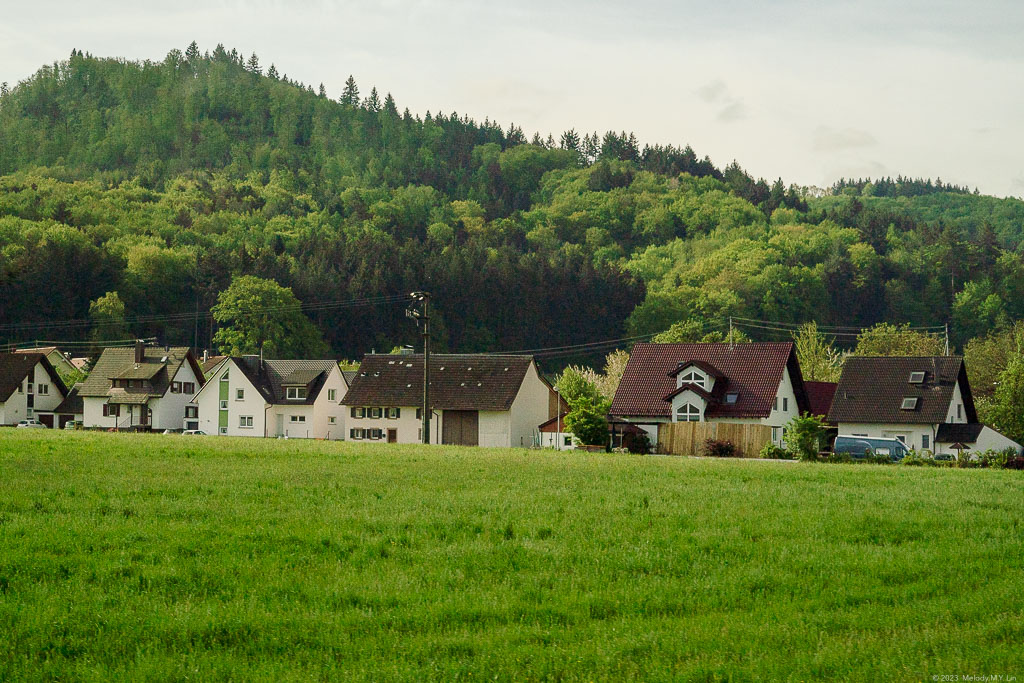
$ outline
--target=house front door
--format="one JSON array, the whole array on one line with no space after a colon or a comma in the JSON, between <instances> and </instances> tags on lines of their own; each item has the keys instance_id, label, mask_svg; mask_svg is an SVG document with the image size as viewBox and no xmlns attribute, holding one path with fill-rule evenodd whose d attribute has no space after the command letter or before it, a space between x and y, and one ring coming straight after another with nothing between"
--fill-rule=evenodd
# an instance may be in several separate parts
<instances>
[{"instance_id":1,"label":"house front door","mask_svg":"<svg viewBox=\"0 0 1024 683\"><path fill-rule=\"evenodd\" d=\"M387 443L397 443L397 430L390 428L387 431Z\"/></svg>"}]
</instances>

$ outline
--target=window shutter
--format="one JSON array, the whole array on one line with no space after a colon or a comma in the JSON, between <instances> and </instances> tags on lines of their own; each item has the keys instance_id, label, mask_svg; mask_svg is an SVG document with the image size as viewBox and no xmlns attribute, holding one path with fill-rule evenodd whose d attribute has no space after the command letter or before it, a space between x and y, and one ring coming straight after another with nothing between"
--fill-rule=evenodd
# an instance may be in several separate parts
<instances>
[{"instance_id":1,"label":"window shutter","mask_svg":"<svg viewBox=\"0 0 1024 683\"><path fill-rule=\"evenodd\" d=\"M401 414L401 409L399 408L395 408L395 416L396 418L400 418Z\"/></svg>"},{"instance_id":2,"label":"window shutter","mask_svg":"<svg viewBox=\"0 0 1024 683\"><path fill-rule=\"evenodd\" d=\"M350 430L350 437L351 439L355 439L355 429L353 428L351 429Z\"/></svg>"}]
</instances>

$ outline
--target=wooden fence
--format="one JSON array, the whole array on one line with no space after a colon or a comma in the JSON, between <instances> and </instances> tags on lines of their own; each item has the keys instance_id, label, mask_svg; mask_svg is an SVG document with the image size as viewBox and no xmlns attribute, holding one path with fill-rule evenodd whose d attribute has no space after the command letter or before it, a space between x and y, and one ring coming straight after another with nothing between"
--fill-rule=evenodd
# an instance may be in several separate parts
<instances>
[{"instance_id":1,"label":"wooden fence","mask_svg":"<svg viewBox=\"0 0 1024 683\"><path fill-rule=\"evenodd\" d=\"M706 439L732 442L737 447L737 455L741 457L758 457L761 448L771 440L771 427L757 424L743 424L708 422L659 423L658 430L658 452L677 455L703 455L703 446Z\"/></svg>"}]
</instances>

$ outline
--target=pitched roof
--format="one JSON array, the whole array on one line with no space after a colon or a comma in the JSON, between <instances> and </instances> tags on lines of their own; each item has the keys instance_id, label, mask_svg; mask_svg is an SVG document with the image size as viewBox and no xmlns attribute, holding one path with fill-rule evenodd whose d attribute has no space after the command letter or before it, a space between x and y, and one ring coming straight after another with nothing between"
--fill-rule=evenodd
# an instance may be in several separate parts
<instances>
[{"instance_id":1,"label":"pitched roof","mask_svg":"<svg viewBox=\"0 0 1024 683\"><path fill-rule=\"evenodd\" d=\"M64 400L53 412L57 414L82 414L84 411L84 402L82 398L79 394L79 388L81 383L76 383L69 391Z\"/></svg>"},{"instance_id":2,"label":"pitched roof","mask_svg":"<svg viewBox=\"0 0 1024 683\"><path fill-rule=\"evenodd\" d=\"M188 347L144 347L143 362L135 369L135 348L108 348L104 349L88 377L81 383L79 394L84 397L107 397L111 389L111 378L121 378L152 379L152 391L147 391L148 396L159 397L165 394L172 379L184 361L190 360L199 382L204 382L201 370L191 355ZM136 372L147 376L135 377ZM121 373L127 373L123 378Z\"/></svg>"},{"instance_id":3,"label":"pitched roof","mask_svg":"<svg viewBox=\"0 0 1024 683\"><path fill-rule=\"evenodd\" d=\"M338 365L334 360L261 360L257 356L231 357L231 359L261 395L268 404L311 404L315 402L331 370ZM303 400L287 400L287 386L306 386L308 396Z\"/></svg>"},{"instance_id":4,"label":"pitched roof","mask_svg":"<svg viewBox=\"0 0 1024 683\"><path fill-rule=\"evenodd\" d=\"M808 397L809 405L809 411L814 415L819 415L824 416L828 415L835 392L838 384L834 382L823 382L805 381L804 386Z\"/></svg>"},{"instance_id":5,"label":"pitched roof","mask_svg":"<svg viewBox=\"0 0 1024 683\"><path fill-rule=\"evenodd\" d=\"M67 389L60 377L44 353L30 353L17 352L0 354L0 402L5 402L19 387L38 362L42 364L61 396L67 395Z\"/></svg>"},{"instance_id":6,"label":"pitched roof","mask_svg":"<svg viewBox=\"0 0 1024 683\"><path fill-rule=\"evenodd\" d=\"M204 374L207 374L229 356L219 355L215 355L213 356L209 356L206 360L201 362L201 368Z\"/></svg>"},{"instance_id":7,"label":"pitched roof","mask_svg":"<svg viewBox=\"0 0 1024 683\"><path fill-rule=\"evenodd\" d=\"M679 366L698 362L712 367L721 375L712 388L712 400L705 411L708 418L766 418L772 410L784 369L788 368L797 398L798 409L802 412L809 408L792 342L780 343L749 343L739 344L716 343L671 344L639 343L634 346L611 406L610 414L617 416L663 418L671 418L671 404L664 398L677 390L676 381L671 375ZM739 393L736 402L729 405L722 400L725 393Z\"/></svg>"},{"instance_id":8,"label":"pitched roof","mask_svg":"<svg viewBox=\"0 0 1024 683\"><path fill-rule=\"evenodd\" d=\"M828 416L829 422L919 424L940 424L946 421L954 390L959 382L968 422L977 422L977 416L962 357L953 356L919 357L873 357L851 356L845 360L842 374ZM915 408L907 411L901 408L904 398L917 398ZM910 374L916 372L924 373L924 380L919 383L910 383Z\"/></svg>"},{"instance_id":9,"label":"pitched roof","mask_svg":"<svg viewBox=\"0 0 1024 683\"><path fill-rule=\"evenodd\" d=\"M986 425L979 423L943 423L938 426L935 438L935 443L953 443L957 442L968 443L975 443Z\"/></svg>"},{"instance_id":10,"label":"pitched roof","mask_svg":"<svg viewBox=\"0 0 1024 683\"><path fill-rule=\"evenodd\" d=\"M443 410L465 410L502 411L509 410L533 361L533 356L517 355L456 354L432 354L431 359L430 397L432 408ZM346 405L396 407L421 405L423 385L423 354L403 355L379 354L364 356L358 373L342 402Z\"/></svg>"}]
</instances>

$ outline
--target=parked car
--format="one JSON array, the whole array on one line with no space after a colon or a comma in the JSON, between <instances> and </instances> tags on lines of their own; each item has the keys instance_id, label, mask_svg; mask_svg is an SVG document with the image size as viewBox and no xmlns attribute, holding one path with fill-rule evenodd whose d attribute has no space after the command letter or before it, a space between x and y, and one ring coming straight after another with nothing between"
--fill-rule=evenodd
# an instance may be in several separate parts
<instances>
[{"instance_id":1,"label":"parked car","mask_svg":"<svg viewBox=\"0 0 1024 683\"><path fill-rule=\"evenodd\" d=\"M847 435L838 435L832 448L834 453L847 453L853 458L864 458L867 454L888 456L895 462L905 457L909 451L904 443L894 438L878 438Z\"/></svg>"},{"instance_id":2,"label":"parked car","mask_svg":"<svg viewBox=\"0 0 1024 683\"><path fill-rule=\"evenodd\" d=\"M207 434L201 430L185 430L181 433L184 435L193 435L204 436Z\"/></svg>"},{"instance_id":3,"label":"parked car","mask_svg":"<svg viewBox=\"0 0 1024 683\"><path fill-rule=\"evenodd\" d=\"M67 422L63 428L65 430L74 430L82 428L82 421L73 420Z\"/></svg>"},{"instance_id":4,"label":"parked car","mask_svg":"<svg viewBox=\"0 0 1024 683\"><path fill-rule=\"evenodd\" d=\"M46 428L46 426L34 419L25 419L17 423L16 428Z\"/></svg>"}]
</instances>

